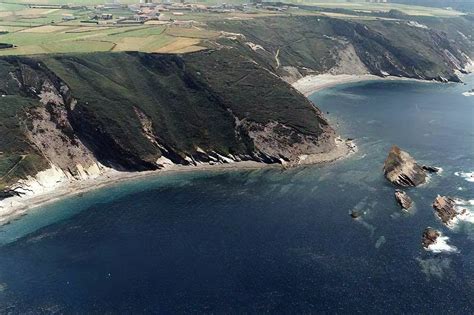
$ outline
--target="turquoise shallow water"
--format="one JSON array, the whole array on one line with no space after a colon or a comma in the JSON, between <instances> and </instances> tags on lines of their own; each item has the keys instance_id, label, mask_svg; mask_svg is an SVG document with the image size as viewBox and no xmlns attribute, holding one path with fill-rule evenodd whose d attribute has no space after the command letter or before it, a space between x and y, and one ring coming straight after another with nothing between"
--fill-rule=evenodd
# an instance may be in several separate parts
<instances>
[{"instance_id":1,"label":"turquoise shallow water","mask_svg":"<svg viewBox=\"0 0 474 315\"><path fill-rule=\"evenodd\" d=\"M465 97L461 93L474 87L474 77L469 77L467 85L451 84L447 85L406 82L374 82L340 86L317 93L311 97L344 136L356 139L360 151L349 158L328 165L297 168L285 171L272 169L174 174L134 181L63 200L39 209L0 229L0 312L65 313L161 313L298 312L361 313L440 312L470 313L474 311L474 225L465 221L450 231L434 217L430 204L437 194L445 194L468 200L474 199L473 183L453 173L474 171L474 97ZM443 173L431 177L429 184L408 191L417 205L411 214L401 213L393 198L394 189L382 176L383 161L392 144L398 144L422 163L443 167ZM449 243L458 248L458 253L430 253L420 248L421 232L428 226L436 227L449 237ZM353 221L348 214L353 208L365 212L361 220Z\"/></svg>"}]
</instances>

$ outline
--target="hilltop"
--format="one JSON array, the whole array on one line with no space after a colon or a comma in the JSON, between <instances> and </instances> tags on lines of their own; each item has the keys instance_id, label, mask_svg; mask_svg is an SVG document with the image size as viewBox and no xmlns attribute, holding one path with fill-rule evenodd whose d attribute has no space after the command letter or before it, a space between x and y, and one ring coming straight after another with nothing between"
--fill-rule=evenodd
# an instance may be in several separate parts
<instances>
[{"instance_id":1,"label":"hilltop","mask_svg":"<svg viewBox=\"0 0 474 315\"><path fill-rule=\"evenodd\" d=\"M67 181L81 180L102 175L106 169L125 171L157 170L172 165L216 164L249 161L271 164L289 164L322 159L307 159L308 155L327 155L332 157L342 142L319 110L291 85L302 77L321 74L368 74L430 80L459 82L461 73L472 67L474 29L472 20L467 16L434 17L409 15L400 11L368 12L321 12L319 8L302 6L269 13L271 7L250 15L233 12L215 14L190 12L196 23L181 28L173 24L129 26L110 25L87 27L77 21L29 26L18 26L21 21L12 21L12 28L0 36L0 40L16 47L1 49L0 73L4 79L0 84L0 131L3 136L0 140L0 199L32 190L34 185L45 187ZM284 8L285 4L275 4L274 8Z\"/></svg>"}]
</instances>

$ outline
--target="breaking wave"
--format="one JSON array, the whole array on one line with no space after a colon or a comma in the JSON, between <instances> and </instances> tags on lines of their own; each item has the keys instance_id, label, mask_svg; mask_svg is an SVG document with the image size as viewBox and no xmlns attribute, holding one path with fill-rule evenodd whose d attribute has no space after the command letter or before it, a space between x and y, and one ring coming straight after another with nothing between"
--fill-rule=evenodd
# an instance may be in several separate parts
<instances>
[{"instance_id":1,"label":"breaking wave","mask_svg":"<svg viewBox=\"0 0 474 315\"><path fill-rule=\"evenodd\" d=\"M465 180L470 182L474 182L474 172L455 172L454 174L457 176L464 178Z\"/></svg>"}]
</instances>

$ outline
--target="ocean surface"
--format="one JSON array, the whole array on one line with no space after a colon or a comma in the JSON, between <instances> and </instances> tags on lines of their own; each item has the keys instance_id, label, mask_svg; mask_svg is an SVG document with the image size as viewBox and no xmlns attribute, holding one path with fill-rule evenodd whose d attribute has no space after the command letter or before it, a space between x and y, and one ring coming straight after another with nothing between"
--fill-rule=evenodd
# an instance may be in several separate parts
<instances>
[{"instance_id":1,"label":"ocean surface","mask_svg":"<svg viewBox=\"0 0 474 315\"><path fill-rule=\"evenodd\" d=\"M360 151L351 157L327 165L296 168L288 170L266 169L247 171L224 171L171 174L129 182L62 200L40 208L0 229L0 313L156 313L165 314L188 313L385 313L474 313L474 223L462 221L452 229L445 228L434 215L431 204L437 194L453 196L468 202L474 200L474 183L462 176L474 171L474 97L465 97L462 93L474 88L474 76L466 78L468 85L403 82L369 82L339 86L316 93L310 98L321 108L343 136L355 139ZM383 178L382 166L389 149L394 143L407 151L421 163L441 167L444 171L431 177L428 184L407 191L415 203L415 209L403 214L394 200L394 188ZM436 253L423 250L421 243L422 231L429 226L441 229L453 251ZM364 214L355 221L349 214L354 209Z\"/></svg>"}]
</instances>

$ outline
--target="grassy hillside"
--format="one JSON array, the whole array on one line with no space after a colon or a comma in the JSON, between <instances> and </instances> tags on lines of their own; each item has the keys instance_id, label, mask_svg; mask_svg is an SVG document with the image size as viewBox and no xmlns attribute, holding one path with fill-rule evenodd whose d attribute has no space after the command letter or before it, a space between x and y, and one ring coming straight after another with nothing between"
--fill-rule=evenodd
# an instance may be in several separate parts
<instances>
[{"instance_id":1,"label":"grassy hillside","mask_svg":"<svg viewBox=\"0 0 474 315\"><path fill-rule=\"evenodd\" d=\"M50 163L59 165L73 176L77 176L79 163L83 167L90 166L94 159L115 169L144 170L159 168L163 157L182 164L213 161L228 157L238 160L253 160L271 162L291 159L307 150L318 153L329 150L334 143L334 132L314 106L281 78L291 82L305 74L332 73L367 73L439 80L459 81L455 70L462 70L474 53L474 30L472 16L450 17L409 16L400 11L362 13L353 11L321 11L317 8L307 7L296 13L274 14L260 12L251 17L230 15L225 20L216 15L210 20L209 14L193 13L193 17L205 23L200 27L182 28L152 25L128 26L123 28L73 25L14 26L0 35L0 42L14 42L18 48L2 50L6 54L17 52L28 56L0 56L0 95L0 189L48 167ZM190 52L183 54L164 54L151 52Z\"/></svg>"},{"instance_id":2,"label":"grassy hillside","mask_svg":"<svg viewBox=\"0 0 474 315\"><path fill-rule=\"evenodd\" d=\"M426 17L415 21L408 19L386 20L382 19L366 20L352 20L314 16L297 16L293 17L269 17L245 21L230 21L209 23L213 28L243 34L245 38L239 39L243 44L248 43L262 47L255 52L272 61L272 67L280 74L285 75L285 66L295 67L303 74L310 72L324 73L343 63L347 64L348 72L356 63L366 68L368 72L379 75L383 73L399 76L429 79L438 79L442 77L456 81L455 69L466 64L468 60L464 54L474 55L473 35L474 23L467 18L452 18L446 20ZM349 56L341 56L341 51L352 47L359 60Z\"/></svg>"},{"instance_id":3,"label":"grassy hillside","mask_svg":"<svg viewBox=\"0 0 474 315\"><path fill-rule=\"evenodd\" d=\"M277 124L277 130L270 133L292 138L289 143L279 140L283 147L289 147L307 137L316 139L331 128L309 101L284 82L251 59L249 55L243 56L234 49L223 49L216 51L197 52L180 56L136 53L98 53L67 55L45 55L32 58L9 57L0 60L0 71L12 79L2 86L3 93L9 95L1 99L6 104L2 118L2 131L9 131L0 144L5 151L1 157L0 182L4 185L24 176L21 168L13 167L25 154L28 158L20 165L31 166L31 160L38 169L46 168L49 157L37 153L36 147L29 142L24 132L38 119L50 119L56 124L61 137L78 140L64 142L64 146L74 145L74 141L82 141L103 164L120 169L141 170L158 168L156 160L163 156L177 163L189 163L190 159L208 161L208 154L214 154L273 162L286 155L268 156L253 144L249 131L256 132L268 125ZM50 141L49 130L36 130L36 139ZM34 109L45 107L52 115L39 117ZM44 106L44 94L51 100ZM38 101L41 96L43 104Z\"/></svg>"}]
</instances>

